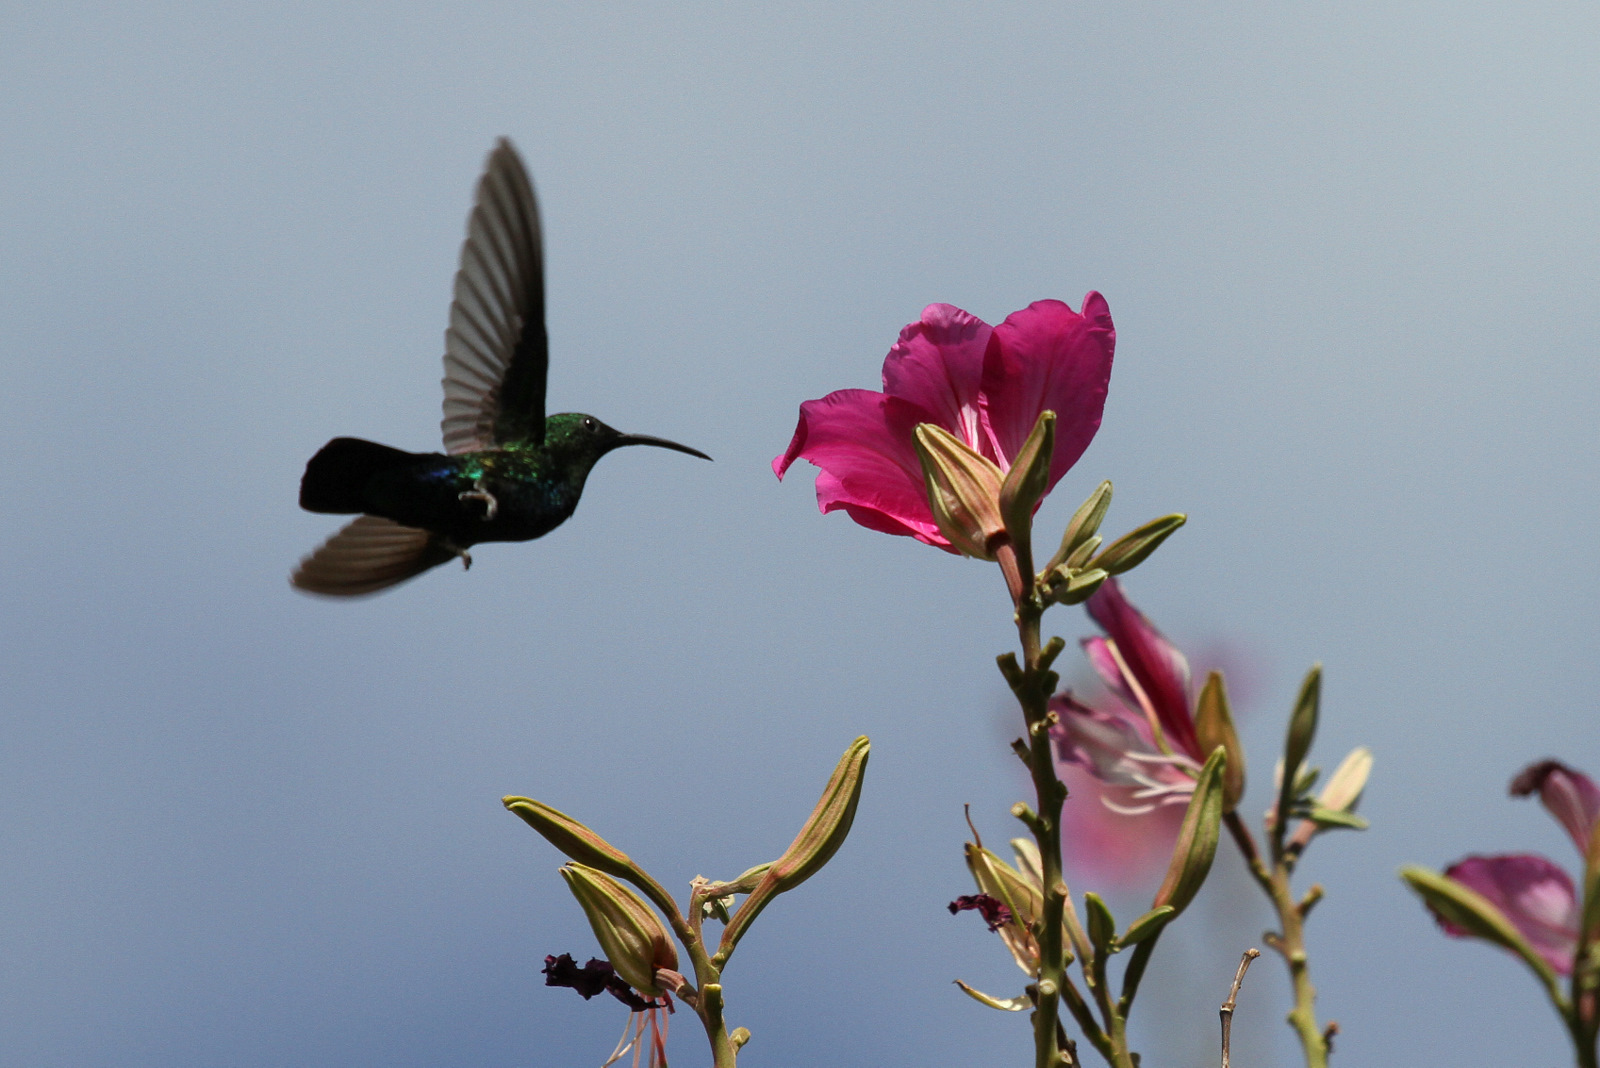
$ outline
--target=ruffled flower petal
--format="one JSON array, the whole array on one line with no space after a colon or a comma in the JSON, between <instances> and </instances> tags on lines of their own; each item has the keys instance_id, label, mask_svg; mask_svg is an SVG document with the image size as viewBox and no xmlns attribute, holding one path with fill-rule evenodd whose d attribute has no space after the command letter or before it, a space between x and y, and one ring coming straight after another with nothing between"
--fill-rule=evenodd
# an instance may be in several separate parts
<instances>
[{"instance_id":1,"label":"ruffled flower petal","mask_svg":"<svg viewBox=\"0 0 1600 1068\"><path fill-rule=\"evenodd\" d=\"M1073 466L1090 444L1100 424L1112 368L1115 333L1107 304L1101 295L1092 291L1085 298L1081 315L1059 300L1041 300L1013 314L995 329L982 373L990 432L1005 460L1015 457L1042 410L1054 410L1057 416L1055 443L1049 483L1050 488Z\"/></svg>"}]
</instances>

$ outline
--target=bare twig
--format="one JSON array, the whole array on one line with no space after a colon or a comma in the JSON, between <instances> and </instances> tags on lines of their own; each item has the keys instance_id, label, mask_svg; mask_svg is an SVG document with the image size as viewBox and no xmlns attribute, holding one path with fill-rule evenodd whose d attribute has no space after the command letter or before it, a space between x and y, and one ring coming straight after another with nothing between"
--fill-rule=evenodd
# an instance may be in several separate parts
<instances>
[{"instance_id":1,"label":"bare twig","mask_svg":"<svg viewBox=\"0 0 1600 1068\"><path fill-rule=\"evenodd\" d=\"M1220 1008L1221 1032L1221 1068L1230 1068L1230 1054L1231 1024L1237 998L1247 970L1253 960L1260 956L1260 950L1251 947L1243 954L1227 999Z\"/></svg>"}]
</instances>

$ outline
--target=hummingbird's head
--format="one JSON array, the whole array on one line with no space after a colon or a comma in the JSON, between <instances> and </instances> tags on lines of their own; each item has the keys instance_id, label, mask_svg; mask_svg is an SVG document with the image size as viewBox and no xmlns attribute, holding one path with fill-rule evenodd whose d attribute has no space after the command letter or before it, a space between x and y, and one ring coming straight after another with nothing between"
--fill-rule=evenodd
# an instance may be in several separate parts
<instances>
[{"instance_id":1,"label":"hummingbird's head","mask_svg":"<svg viewBox=\"0 0 1600 1068\"><path fill-rule=\"evenodd\" d=\"M617 448L633 445L650 445L674 450L710 460L703 452L669 440L648 435L622 433L586 413L561 413L547 417L544 444L546 451L565 460L568 464L581 465L586 469L607 453Z\"/></svg>"}]
</instances>

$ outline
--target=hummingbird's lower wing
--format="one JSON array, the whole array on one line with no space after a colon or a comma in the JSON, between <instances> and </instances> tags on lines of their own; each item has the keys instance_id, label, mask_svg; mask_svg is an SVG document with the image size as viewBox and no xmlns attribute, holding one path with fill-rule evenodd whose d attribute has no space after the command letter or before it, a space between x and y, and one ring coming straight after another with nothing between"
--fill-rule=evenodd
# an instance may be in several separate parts
<instances>
[{"instance_id":1,"label":"hummingbird's lower wing","mask_svg":"<svg viewBox=\"0 0 1600 1068\"><path fill-rule=\"evenodd\" d=\"M404 581L456 557L458 553L444 545L429 531L402 525L381 517L364 515L350 523L303 560L291 577L291 584L304 591L331 596L355 596L377 592Z\"/></svg>"}]
</instances>

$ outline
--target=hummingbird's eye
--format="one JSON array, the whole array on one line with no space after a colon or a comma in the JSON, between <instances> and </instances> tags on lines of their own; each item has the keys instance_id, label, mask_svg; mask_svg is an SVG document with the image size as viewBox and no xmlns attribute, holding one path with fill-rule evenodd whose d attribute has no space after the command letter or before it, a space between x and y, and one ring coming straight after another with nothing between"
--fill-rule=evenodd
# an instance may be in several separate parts
<instances>
[{"instance_id":1,"label":"hummingbird's eye","mask_svg":"<svg viewBox=\"0 0 1600 1068\"><path fill-rule=\"evenodd\" d=\"M586 417L584 420L583 425L586 430L594 430L597 426L597 421L592 417Z\"/></svg>"}]
</instances>

